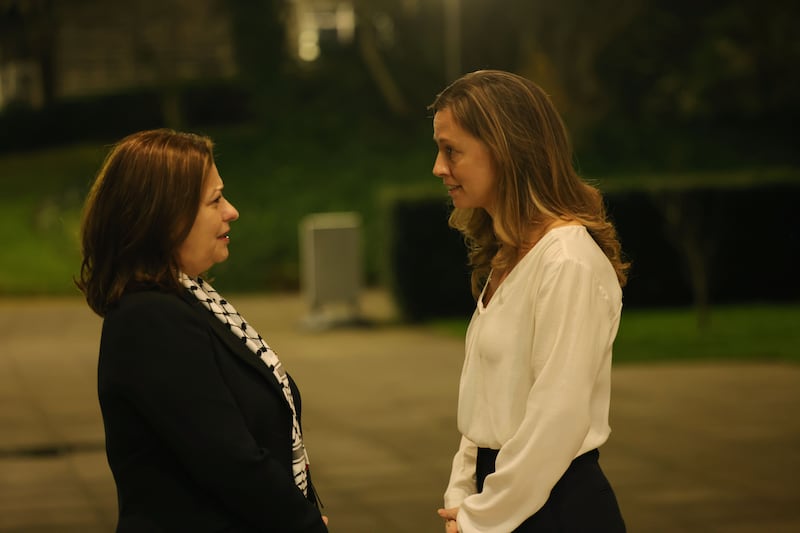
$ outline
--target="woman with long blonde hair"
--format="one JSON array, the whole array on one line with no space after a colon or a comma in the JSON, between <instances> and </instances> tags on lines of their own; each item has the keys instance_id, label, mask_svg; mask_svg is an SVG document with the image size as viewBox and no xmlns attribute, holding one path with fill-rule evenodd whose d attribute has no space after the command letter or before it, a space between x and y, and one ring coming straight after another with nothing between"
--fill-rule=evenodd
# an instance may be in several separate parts
<instances>
[{"instance_id":1,"label":"woman with long blonde hair","mask_svg":"<svg viewBox=\"0 0 800 533\"><path fill-rule=\"evenodd\" d=\"M448 532L622 532L626 530L614 493L598 463L598 449L610 435L608 423L612 346L618 329L627 270L614 226L607 218L601 193L578 176L566 127L549 98L537 84L509 72L486 70L467 74L443 90L432 103L434 138L439 150L432 172L443 181L454 206L449 223L464 235L472 268L471 285L477 304L466 337L466 354L460 382L458 420L461 442L455 456L441 514Z\"/></svg>"}]
</instances>

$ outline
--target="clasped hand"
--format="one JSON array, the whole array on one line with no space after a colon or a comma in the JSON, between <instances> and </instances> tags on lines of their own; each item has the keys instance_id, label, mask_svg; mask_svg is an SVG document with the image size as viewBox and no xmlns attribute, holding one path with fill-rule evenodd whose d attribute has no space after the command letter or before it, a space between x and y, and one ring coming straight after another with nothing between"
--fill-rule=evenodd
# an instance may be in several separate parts
<instances>
[{"instance_id":1,"label":"clasped hand","mask_svg":"<svg viewBox=\"0 0 800 533\"><path fill-rule=\"evenodd\" d=\"M459 533L456 518L459 510L458 506L454 508L444 509L442 508L437 510L437 514L445 520L445 533Z\"/></svg>"}]
</instances>

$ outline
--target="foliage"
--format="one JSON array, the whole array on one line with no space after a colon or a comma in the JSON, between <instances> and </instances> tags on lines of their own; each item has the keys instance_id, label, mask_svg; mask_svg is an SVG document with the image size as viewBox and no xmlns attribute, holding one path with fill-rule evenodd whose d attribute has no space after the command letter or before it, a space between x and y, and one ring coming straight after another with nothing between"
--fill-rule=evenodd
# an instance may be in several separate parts
<instances>
[{"instance_id":1,"label":"foliage","mask_svg":"<svg viewBox=\"0 0 800 533\"><path fill-rule=\"evenodd\" d=\"M288 62L286 42L286 30L284 24L286 2L279 0L219 0L227 9L231 17L232 32L241 85L247 90L254 103L254 117L260 120L270 119L269 109L278 95L273 88L281 85L280 81Z\"/></svg>"},{"instance_id":2,"label":"foliage","mask_svg":"<svg viewBox=\"0 0 800 533\"><path fill-rule=\"evenodd\" d=\"M707 2L647 0L645 6L626 28L619 32L602 58L601 66L605 82L617 97L612 113L632 117L652 123L656 121L684 122L723 120L743 121L764 116L780 119L788 112L796 117L798 110L797 90L800 79L796 66L800 58L800 49L793 22L800 13L800 8L796 2L744 0L733 2Z\"/></svg>"},{"instance_id":3,"label":"foliage","mask_svg":"<svg viewBox=\"0 0 800 533\"><path fill-rule=\"evenodd\" d=\"M750 169L785 167L795 174L800 161L790 129L798 117L799 45L793 26L800 4L786 1L691 2L687 0L566 0L562 2L530 2L526 0L465 0L461 1L461 69L502 68L530 76L550 92L574 134L580 171L589 176L609 176L603 187L626 181L645 183L651 175L678 181L750 174ZM363 40L348 46L326 41L320 61L296 65L287 56L282 0L214 0L231 15L241 76L229 84L183 86L181 100L186 128L210 134L217 142L219 167L243 218L235 224L232 260L220 266L219 277L239 289L271 289L297 286L297 222L309 212L338 210L357 211L364 221L368 281L377 282L383 250L381 222L386 217L378 194L386 186L436 182L429 174L433 156L427 105L448 80L443 49L444 3L400 0L354 1L360 24L372 32L357 32L357 41L367 36L374 53L365 56ZM0 116L0 151L29 150L30 154L0 156L0 214L7 245L0 254L0 291L72 290L67 280L77 257L76 227L81 200L99 163L101 148L133 130L163 125L157 92L135 90L78 101L51 103L41 114L29 109L6 109ZM27 4L8 1L0 6L0 27L17 29L0 33L3 51L14 50L15 57L33 57L48 44L39 31L51 23L48 12L18 12L7 7ZM405 103L405 115L388 103L380 88L397 90ZM84 147L33 151L66 143L84 143ZM18 22L20 15L33 28L28 36ZM58 275L64 285L44 280Z\"/></svg>"},{"instance_id":4,"label":"foliage","mask_svg":"<svg viewBox=\"0 0 800 533\"><path fill-rule=\"evenodd\" d=\"M732 167L742 163L798 163L792 140L792 128L800 113L797 96L800 85L800 48L793 22L800 13L797 2L742 0L734 2L698 2L666 0L644 0L636 14L624 28L620 29L598 57L594 66L606 97L607 111L589 134L592 139L585 148L597 154L606 153L606 164L637 159L639 168L652 167L676 169L719 167L724 160Z\"/></svg>"},{"instance_id":5,"label":"foliage","mask_svg":"<svg viewBox=\"0 0 800 533\"><path fill-rule=\"evenodd\" d=\"M692 181L682 180L681 176L663 175L618 186L613 179L602 180L608 187L605 198L609 213L618 231L624 254L633 264L625 291L625 300L627 308L693 304L697 313L697 325L705 328L712 319L710 304L754 302L795 302L800 300L800 285L794 282L794 258L800 248L800 234L783 223L784 213L791 210L800 188L799 172L761 172L761 180L745 181L741 175L725 180L725 174L695 176ZM388 237L389 285L405 318L413 320L464 314L474 305L469 296L464 246L458 234L449 236L445 222L446 209L440 193L422 196L395 195L387 210L392 221ZM759 253L743 253L743 243L757 243L757 247L749 246L749 250L769 250L769 262Z\"/></svg>"},{"instance_id":6,"label":"foliage","mask_svg":"<svg viewBox=\"0 0 800 533\"><path fill-rule=\"evenodd\" d=\"M797 95L800 90L800 43L793 25L800 14L800 3L785 1L696 2L687 0L568 0L557 2L531 2L524 0L475 0L461 3L461 62L464 71L486 68L507 69L529 77L548 90L572 130L583 164L607 172L625 168L639 171L656 168L671 171L722 166L799 163L792 139L792 127L800 113ZM442 80L442 35L444 24L440 1L417 8L415 15L400 16L403 0L382 0L380 11L392 17L399 36L381 52L412 106L424 106L448 80ZM421 96L409 87L426 87Z\"/></svg>"},{"instance_id":7,"label":"foliage","mask_svg":"<svg viewBox=\"0 0 800 533\"><path fill-rule=\"evenodd\" d=\"M165 126L162 113L162 99L160 91L152 89L138 89L109 94L60 100L50 104L44 111L37 110L23 104L15 104L8 106L0 112L0 153L23 151L62 146L79 142L109 143L136 131ZM181 114L185 129L194 129L209 124L220 125L238 123L251 115L248 95L237 85L227 82L207 82L201 83L186 83L180 87Z\"/></svg>"},{"instance_id":8,"label":"foliage","mask_svg":"<svg viewBox=\"0 0 800 533\"><path fill-rule=\"evenodd\" d=\"M389 288L404 320L418 322L435 317L464 315L475 305L470 290L467 256L462 236L447 224L450 207L440 191L433 193L417 187L417 191L409 188L384 192L382 205L386 222L384 234L385 250L384 282Z\"/></svg>"}]
</instances>

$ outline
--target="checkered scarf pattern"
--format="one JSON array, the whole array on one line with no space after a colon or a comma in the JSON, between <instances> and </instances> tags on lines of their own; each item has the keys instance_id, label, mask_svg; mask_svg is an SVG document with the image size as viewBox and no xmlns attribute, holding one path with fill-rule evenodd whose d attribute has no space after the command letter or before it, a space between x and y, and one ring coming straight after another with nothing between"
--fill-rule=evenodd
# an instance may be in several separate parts
<instances>
[{"instance_id":1,"label":"checkered scarf pattern","mask_svg":"<svg viewBox=\"0 0 800 533\"><path fill-rule=\"evenodd\" d=\"M276 353L266 344L264 340L252 326L248 324L230 303L226 300L207 282L201 278L192 279L181 272L180 279L181 283L211 312L223 323L257 356L262 360L273 373L281 386L285 397L292 411L292 453L293 463L292 467L295 484L306 496L308 489L307 471L308 465L308 457L303 443L302 436L292 393L289 384L288 378Z\"/></svg>"}]
</instances>

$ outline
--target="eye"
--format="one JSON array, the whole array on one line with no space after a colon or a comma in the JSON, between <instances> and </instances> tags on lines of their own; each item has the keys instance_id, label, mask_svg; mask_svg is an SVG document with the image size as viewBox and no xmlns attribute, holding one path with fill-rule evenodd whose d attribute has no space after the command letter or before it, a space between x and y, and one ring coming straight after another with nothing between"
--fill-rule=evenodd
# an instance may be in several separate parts
<instances>
[{"instance_id":1,"label":"eye","mask_svg":"<svg viewBox=\"0 0 800 533\"><path fill-rule=\"evenodd\" d=\"M213 204L217 204L220 203L221 199L222 199L222 195L218 196L213 200L212 201Z\"/></svg>"}]
</instances>

